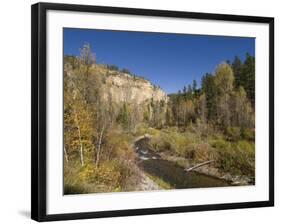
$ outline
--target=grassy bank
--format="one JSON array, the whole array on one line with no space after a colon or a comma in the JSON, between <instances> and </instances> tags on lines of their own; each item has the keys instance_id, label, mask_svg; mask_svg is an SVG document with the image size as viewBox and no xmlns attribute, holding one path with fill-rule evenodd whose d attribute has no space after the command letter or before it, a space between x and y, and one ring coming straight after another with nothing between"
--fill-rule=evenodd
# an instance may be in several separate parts
<instances>
[{"instance_id":1,"label":"grassy bank","mask_svg":"<svg viewBox=\"0 0 281 224\"><path fill-rule=\"evenodd\" d=\"M156 176L146 173L144 174L147 176L159 186L160 188L168 190L166 189L174 189L174 188L171 184Z\"/></svg>"}]
</instances>

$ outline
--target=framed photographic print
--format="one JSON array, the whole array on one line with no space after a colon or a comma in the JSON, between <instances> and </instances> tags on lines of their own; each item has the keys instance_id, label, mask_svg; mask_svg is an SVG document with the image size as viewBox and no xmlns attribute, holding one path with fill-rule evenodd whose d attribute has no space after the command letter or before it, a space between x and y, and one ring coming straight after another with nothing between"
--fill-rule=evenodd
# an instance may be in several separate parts
<instances>
[{"instance_id":1,"label":"framed photographic print","mask_svg":"<svg viewBox=\"0 0 281 224\"><path fill-rule=\"evenodd\" d=\"M39 3L32 6L32 220L45 221L122 216L258 207L274 206L274 18L143 9L45 3Z\"/></svg>"}]
</instances>

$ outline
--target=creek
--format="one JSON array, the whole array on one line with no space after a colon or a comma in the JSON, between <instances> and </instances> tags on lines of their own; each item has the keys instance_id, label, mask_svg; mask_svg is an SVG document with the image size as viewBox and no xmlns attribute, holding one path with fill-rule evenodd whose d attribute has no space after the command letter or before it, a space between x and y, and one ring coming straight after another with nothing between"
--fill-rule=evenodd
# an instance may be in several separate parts
<instances>
[{"instance_id":1,"label":"creek","mask_svg":"<svg viewBox=\"0 0 281 224\"><path fill-rule=\"evenodd\" d=\"M184 170L184 168L180 166L175 162L170 161L162 159L160 155L154 152L151 148L149 144L150 139L147 137L143 137L135 142L134 149L138 156L139 161L138 166L142 169L147 173L160 179L167 183L175 189L197 188L212 187L216 187L229 186L230 183L224 180L197 172L193 170L188 172Z\"/></svg>"}]
</instances>

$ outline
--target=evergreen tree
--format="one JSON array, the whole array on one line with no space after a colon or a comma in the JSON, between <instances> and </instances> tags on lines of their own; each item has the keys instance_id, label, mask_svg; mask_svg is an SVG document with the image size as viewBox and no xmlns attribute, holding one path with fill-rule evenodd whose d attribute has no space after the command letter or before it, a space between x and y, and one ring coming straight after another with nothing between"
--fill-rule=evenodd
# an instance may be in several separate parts
<instances>
[{"instance_id":1,"label":"evergreen tree","mask_svg":"<svg viewBox=\"0 0 281 224\"><path fill-rule=\"evenodd\" d=\"M191 85L188 85L187 95L187 99L190 99L190 101L193 97L193 93Z\"/></svg>"},{"instance_id":2,"label":"evergreen tree","mask_svg":"<svg viewBox=\"0 0 281 224\"><path fill-rule=\"evenodd\" d=\"M232 64L233 74L234 72L235 83L235 87L236 89L240 87L241 86L243 86L243 78L242 76L243 64L238 56L235 56L234 60Z\"/></svg>"},{"instance_id":3,"label":"evergreen tree","mask_svg":"<svg viewBox=\"0 0 281 224\"><path fill-rule=\"evenodd\" d=\"M215 118L216 112L216 100L215 102L216 88L214 82L214 76L211 75L213 74L207 73L206 74L202 79L202 93L205 94L206 99L207 115L208 120L211 120Z\"/></svg>"},{"instance_id":4,"label":"evergreen tree","mask_svg":"<svg viewBox=\"0 0 281 224\"><path fill-rule=\"evenodd\" d=\"M193 93L195 94L197 90L197 84L196 80L193 80L192 87Z\"/></svg>"},{"instance_id":5,"label":"evergreen tree","mask_svg":"<svg viewBox=\"0 0 281 224\"><path fill-rule=\"evenodd\" d=\"M252 104L253 108L255 104L255 58L248 53L247 52L246 57L242 70L243 82L243 86L247 94L247 96L250 100Z\"/></svg>"},{"instance_id":6,"label":"evergreen tree","mask_svg":"<svg viewBox=\"0 0 281 224\"><path fill-rule=\"evenodd\" d=\"M187 90L186 86L184 86L183 90L183 94L186 101L187 98Z\"/></svg>"}]
</instances>

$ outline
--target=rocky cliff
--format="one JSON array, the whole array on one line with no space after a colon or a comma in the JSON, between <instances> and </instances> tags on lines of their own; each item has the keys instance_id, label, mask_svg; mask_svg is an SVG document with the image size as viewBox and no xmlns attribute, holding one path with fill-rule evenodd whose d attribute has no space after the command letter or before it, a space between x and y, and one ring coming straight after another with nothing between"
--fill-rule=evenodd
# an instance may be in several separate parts
<instances>
[{"instance_id":1,"label":"rocky cliff","mask_svg":"<svg viewBox=\"0 0 281 224\"><path fill-rule=\"evenodd\" d=\"M117 103L122 102L135 103L140 104L148 101L153 98L154 101L162 101L167 102L168 98L167 95L161 88L154 85L149 81L143 78L130 74L118 71L113 71L102 65L94 65L93 67L94 73L100 75L103 80L104 89L107 91L103 91L103 98L107 99L110 97L112 101Z\"/></svg>"}]
</instances>

